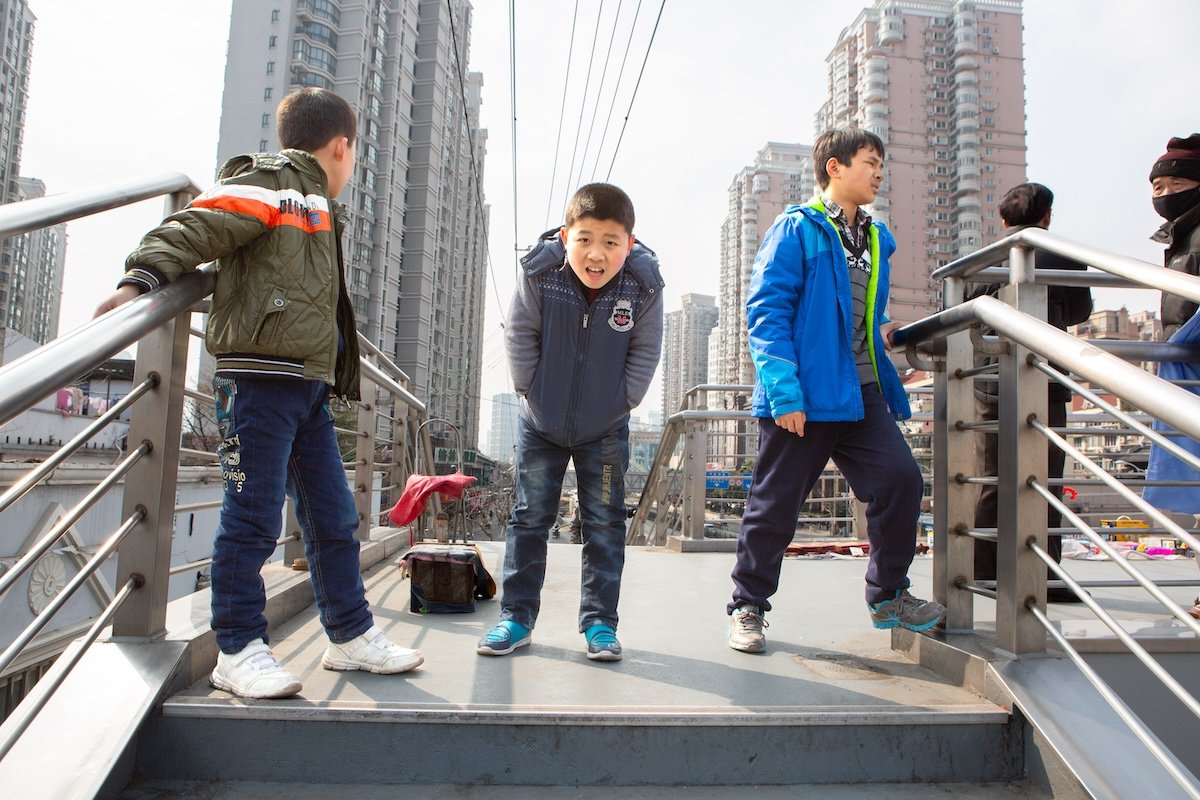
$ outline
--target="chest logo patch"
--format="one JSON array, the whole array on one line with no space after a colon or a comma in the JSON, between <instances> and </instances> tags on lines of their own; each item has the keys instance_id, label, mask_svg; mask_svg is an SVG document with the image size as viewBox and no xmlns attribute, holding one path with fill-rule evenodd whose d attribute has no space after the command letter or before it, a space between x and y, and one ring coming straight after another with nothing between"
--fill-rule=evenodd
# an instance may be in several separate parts
<instances>
[{"instance_id":1,"label":"chest logo patch","mask_svg":"<svg viewBox=\"0 0 1200 800\"><path fill-rule=\"evenodd\" d=\"M633 326L632 302L628 300L620 299L615 302L613 310L608 322L611 328L619 332L624 332L630 330Z\"/></svg>"}]
</instances>

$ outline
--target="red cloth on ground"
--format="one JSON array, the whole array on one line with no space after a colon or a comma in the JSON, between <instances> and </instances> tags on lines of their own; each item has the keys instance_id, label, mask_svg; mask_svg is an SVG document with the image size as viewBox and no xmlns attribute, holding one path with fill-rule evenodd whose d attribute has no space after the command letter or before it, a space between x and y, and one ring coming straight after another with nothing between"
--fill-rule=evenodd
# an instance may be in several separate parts
<instances>
[{"instance_id":1,"label":"red cloth on ground","mask_svg":"<svg viewBox=\"0 0 1200 800\"><path fill-rule=\"evenodd\" d=\"M428 497L436 491L448 498L460 498L465 488L476 482L476 477L456 472L451 474L430 476L416 474L410 475L400 498L396 504L388 513L393 524L400 526L408 524L420 516L425 507Z\"/></svg>"}]
</instances>

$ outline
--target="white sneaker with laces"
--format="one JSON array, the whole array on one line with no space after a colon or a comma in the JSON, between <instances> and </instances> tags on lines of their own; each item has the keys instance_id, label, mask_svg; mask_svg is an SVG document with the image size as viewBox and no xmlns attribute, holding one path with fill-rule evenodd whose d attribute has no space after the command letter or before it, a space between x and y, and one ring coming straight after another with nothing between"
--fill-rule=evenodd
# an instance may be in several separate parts
<instances>
[{"instance_id":1,"label":"white sneaker with laces","mask_svg":"<svg viewBox=\"0 0 1200 800\"><path fill-rule=\"evenodd\" d=\"M322 659L322 666L329 670L352 671L359 670L382 674L392 674L405 672L415 668L423 663L423 657L418 650L402 648L388 640L378 626L374 625L367 631L351 640L340 644L331 642Z\"/></svg>"},{"instance_id":2,"label":"white sneaker with laces","mask_svg":"<svg viewBox=\"0 0 1200 800\"><path fill-rule=\"evenodd\" d=\"M215 667L210 676L210 682L213 687L241 697L256 699L289 697L301 691L302 685L298 679L279 664L266 644L262 639L256 639L236 654L220 653Z\"/></svg>"}]
</instances>

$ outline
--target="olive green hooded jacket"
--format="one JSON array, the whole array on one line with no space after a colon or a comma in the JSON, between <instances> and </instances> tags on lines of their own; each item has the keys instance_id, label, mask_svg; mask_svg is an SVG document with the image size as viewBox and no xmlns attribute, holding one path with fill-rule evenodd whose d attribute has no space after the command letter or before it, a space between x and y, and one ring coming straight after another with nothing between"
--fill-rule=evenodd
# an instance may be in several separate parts
<instances>
[{"instance_id":1,"label":"olive green hooded jacket","mask_svg":"<svg viewBox=\"0 0 1200 800\"><path fill-rule=\"evenodd\" d=\"M278 154L239 155L224 164L217 184L145 235L126 261L126 274L119 285L133 284L145 293L210 260L217 263L216 283L206 334L207 349L217 358L217 373L229 376L295 377L331 383L335 394L352 400L359 397L359 354L354 315L345 286L340 236L347 217L345 207L328 199L326 174L314 156L302 150L287 149Z\"/></svg>"}]
</instances>

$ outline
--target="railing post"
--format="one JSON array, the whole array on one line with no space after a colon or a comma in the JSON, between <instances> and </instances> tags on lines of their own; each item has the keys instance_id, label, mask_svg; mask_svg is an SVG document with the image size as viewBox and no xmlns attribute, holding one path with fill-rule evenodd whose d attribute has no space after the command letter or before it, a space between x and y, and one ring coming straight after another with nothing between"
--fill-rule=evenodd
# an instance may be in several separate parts
<instances>
[{"instance_id":1,"label":"railing post","mask_svg":"<svg viewBox=\"0 0 1200 800\"><path fill-rule=\"evenodd\" d=\"M122 519L127 519L139 506L145 509L146 517L123 544L118 553L116 586L124 585L132 575L141 575L146 583L117 612L113 620L113 637L157 638L165 632L165 612L169 587L180 448L180 441L190 329L191 311L185 311L139 341L133 385L143 382L153 373L158 375L159 385L142 400L132 418L126 441L133 447L148 440L153 448L127 475L123 485ZM170 195L165 201L164 216L177 212L190 202L192 194L185 190Z\"/></svg>"},{"instance_id":2,"label":"railing post","mask_svg":"<svg viewBox=\"0 0 1200 800\"><path fill-rule=\"evenodd\" d=\"M122 518L127 519L138 507L145 508L146 518L131 534L119 550L116 585L123 585L135 574L143 576L146 582L142 589L131 596L114 617L113 628L114 637L156 638L164 634L173 536L185 378L190 329L190 312L185 312L139 341L134 380L135 385L145 380L153 373L159 377L160 384L141 401L132 417L127 440L131 448L146 440L152 444L152 451L131 469L124 482Z\"/></svg>"},{"instance_id":3,"label":"railing post","mask_svg":"<svg viewBox=\"0 0 1200 800\"><path fill-rule=\"evenodd\" d=\"M1034 537L1042 548L1047 547L1046 503L1028 484L1032 477L1045 486L1047 475L1047 441L1027 423L1031 417L1047 420L1047 385L1045 377L1028 363L1030 350L1011 341L1007 353L1000 356L999 394L997 560L997 642L1000 647L1018 654L1044 651L1046 632L1025 605L1032 598L1044 612L1046 601L1046 567L1026 543ZM1001 289L1000 300L1039 320L1046 320L1046 286L1035 283L1033 251L1027 246L1014 246L1009 256L1010 284Z\"/></svg>"},{"instance_id":4,"label":"railing post","mask_svg":"<svg viewBox=\"0 0 1200 800\"><path fill-rule=\"evenodd\" d=\"M682 506L681 511L683 515L681 535L684 539L703 540L704 534L706 469L707 461L706 423L699 420L689 420L684 423L684 470Z\"/></svg>"},{"instance_id":5,"label":"railing post","mask_svg":"<svg viewBox=\"0 0 1200 800\"><path fill-rule=\"evenodd\" d=\"M356 510L359 518L359 525L356 537L361 541L369 540L376 514L373 492L373 486L375 455L375 434L377 423L377 404L379 389L364 376L360 380L360 393L362 398L359 402L357 442L353 484Z\"/></svg>"},{"instance_id":6,"label":"railing post","mask_svg":"<svg viewBox=\"0 0 1200 800\"><path fill-rule=\"evenodd\" d=\"M975 474L974 432L959 429L956 423L974 418L973 379L960 377L960 371L973 366L973 350L969 330L946 336L946 357L944 369L936 375L934 401L934 542L933 587L935 599L947 607L946 628L950 630L968 630L973 628L974 595L955 586L957 579L971 580L973 576L973 540L959 533L973 526L975 495L974 487L956 481L958 475ZM947 308L960 304L965 299L965 281L957 276L945 279L943 290L944 303Z\"/></svg>"}]
</instances>

